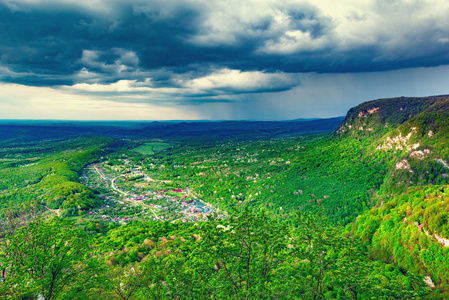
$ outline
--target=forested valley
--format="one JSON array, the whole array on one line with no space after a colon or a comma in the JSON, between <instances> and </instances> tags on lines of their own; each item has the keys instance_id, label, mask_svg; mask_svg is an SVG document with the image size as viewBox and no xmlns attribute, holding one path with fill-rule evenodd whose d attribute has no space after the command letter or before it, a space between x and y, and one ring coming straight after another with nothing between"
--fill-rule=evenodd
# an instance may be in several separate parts
<instances>
[{"instance_id":1,"label":"forested valley","mask_svg":"<svg viewBox=\"0 0 449 300\"><path fill-rule=\"evenodd\" d=\"M101 130L93 127L73 127L0 125L0 230L0 294L2 299L444 299L449 297L449 199L446 195L449 184L449 96L373 100L352 108L344 119L273 125L242 122L213 124L210 131L204 130L209 124L156 124L146 127Z\"/></svg>"}]
</instances>

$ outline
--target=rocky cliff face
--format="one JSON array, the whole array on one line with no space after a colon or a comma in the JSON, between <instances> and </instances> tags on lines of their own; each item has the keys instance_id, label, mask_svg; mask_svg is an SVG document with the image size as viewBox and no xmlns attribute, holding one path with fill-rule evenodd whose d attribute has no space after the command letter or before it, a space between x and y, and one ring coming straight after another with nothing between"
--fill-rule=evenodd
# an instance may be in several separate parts
<instances>
[{"instance_id":1,"label":"rocky cliff face","mask_svg":"<svg viewBox=\"0 0 449 300\"><path fill-rule=\"evenodd\" d=\"M349 110L346 117L336 132L342 135L348 135L359 137L380 136L401 125L424 111L440 100L448 96L434 96L432 97L415 98L405 97L375 100L363 103Z\"/></svg>"},{"instance_id":2,"label":"rocky cliff face","mask_svg":"<svg viewBox=\"0 0 449 300\"><path fill-rule=\"evenodd\" d=\"M449 168L447 168L449 157L449 150L447 146L449 141L449 97L442 97L435 97L436 101L416 115L412 116L406 121L380 138L375 143L375 151L380 156L389 159L396 163L396 168L393 172L394 178L389 179L396 184L416 185L433 184L445 184L449 183ZM408 167L397 167L399 165Z\"/></svg>"},{"instance_id":3,"label":"rocky cliff face","mask_svg":"<svg viewBox=\"0 0 449 300\"><path fill-rule=\"evenodd\" d=\"M372 146L365 151L367 155L390 165L390 174L385 179L385 184L390 188L397 186L407 186L431 184L449 184L449 157L449 100L449 96L431 96L433 97L411 98L404 97L369 101L351 109L337 131L337 135L343 138L368 139L372 141Z\"/></svg>"},{"instance_id":4,"label":"rocky cliff face","mask_svg":"<svg viewBox=\"0 0 449 300\"><path fill-rule=\"evenodd\" d=\"M366 150L365 156L381 164L385 164L388 170L383 183L373 198L374 207L357 218L352 225L351 232L366 242L373 257L424 276L426 284L432 289L439 289L435 298L449 298L449 200L447 193L449 186L449 95L423 98L407 98L385 99L367 102L351 109L339 129L338 134L341 138L367 139L372 142L370 148Z\"/></svg>"}]
</instances>

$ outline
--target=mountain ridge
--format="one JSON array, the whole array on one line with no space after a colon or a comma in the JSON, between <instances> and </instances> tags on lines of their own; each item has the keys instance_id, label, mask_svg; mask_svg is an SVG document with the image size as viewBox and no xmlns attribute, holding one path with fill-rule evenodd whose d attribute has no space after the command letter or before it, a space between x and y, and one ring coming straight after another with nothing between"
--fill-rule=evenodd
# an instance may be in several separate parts
<instances>
[{"instance_id":1,"label":"mountain ridge","mask_svg":"<svg viewBox=\"0 0 449 300\"><path fill-rule=\"evenodd\" d=\"M396 265L402 268L415 272L426 277L429 287L434 287L444 294L449 291L449 227L449 199L445 193L449 188L449 150L447 146L449 139L449 95L409 99L411 104L407 107L407 98L383 99L379 101L371 101L360 105L350 111L338 130L340 138L369 139L372 143L365 155L373 160L384 163L388 168L383 183L373 197L374 207L360 215L347 228L350 233L363 240L369 250L371 258ZM361 130L361 126L369 126L373 131ZM390 115L385 113L385 107L389 108ZM377 113L384 113L381 118Z\"/></svg>"},{"instance_id":2,"label":"mountain ridge","mask_svg":"<svg viewBox=\"0 0 449 300\"><path fill-rule=\"evenodd\" d=\"M421 113L431 106L438 102L439 100L448 98L448 95L439 95L441 96L417 97L408 97L386 98L368 101L360 104L350 109L342 123L337 130L340 135L349 134L355 135L359 137L366 137L377 133L377 135L386 133Z\"/></svg>"}]
</instances>

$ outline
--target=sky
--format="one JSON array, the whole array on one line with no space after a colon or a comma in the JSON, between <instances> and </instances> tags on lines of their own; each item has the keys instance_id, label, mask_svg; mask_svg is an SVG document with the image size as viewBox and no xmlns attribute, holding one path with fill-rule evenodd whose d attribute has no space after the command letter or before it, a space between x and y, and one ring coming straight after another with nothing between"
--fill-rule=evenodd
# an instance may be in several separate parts
<instances>
[{"instance_id":1,"label":"sky","mask_svg":"<svg viewBox=\"0 0 449 300\"><path fill-rule=\"evenodd\" d=\"M0 119L131 120L193 120L198 119L221 120L286 120L300 118L325 118L345 115L348 109L365 101L381 98L404 96L424 96L449 94L449 0L318 0L308 1L286 0L6 0L0 0Z\"/></svg>"}]
</instances>

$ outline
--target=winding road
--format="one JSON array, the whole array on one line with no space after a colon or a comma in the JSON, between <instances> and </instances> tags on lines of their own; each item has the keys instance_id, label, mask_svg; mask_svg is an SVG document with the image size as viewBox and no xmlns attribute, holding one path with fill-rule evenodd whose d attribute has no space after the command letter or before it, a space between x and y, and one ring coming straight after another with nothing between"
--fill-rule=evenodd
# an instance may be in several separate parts
<instances>
[{"instance_id":1,"label":"winding road","mask_svg":"<svg viewBox=\"0 0 449 300\"><path fill-rule=\"evenodd\" d=\"M121 176L118 176L114 178L111 181L111 188L118 192L119 193L126 196L127 195L128 195L127 193L122 191L116 187L115 183L116 179L120 177Z\"/></svg>"},{"instance_id":2,"label":"winding road","mask_svg":"<svg viewBox=\"0 0 449 300\"><path fill-rule=\"evenodd\" d=\"M119 175L111 180L111 188L121 194L127 197L128 193L124 192L116 187L115 183L116 179L120 177ZM150 208L152 207L141 202L140 205L145 207L149 209L153 214L158 221L159 218L152 208ZM131 200L124 199L124 200L133 204L136 204L136 202L132 202Z\"/></svg>"}]
</instances>

